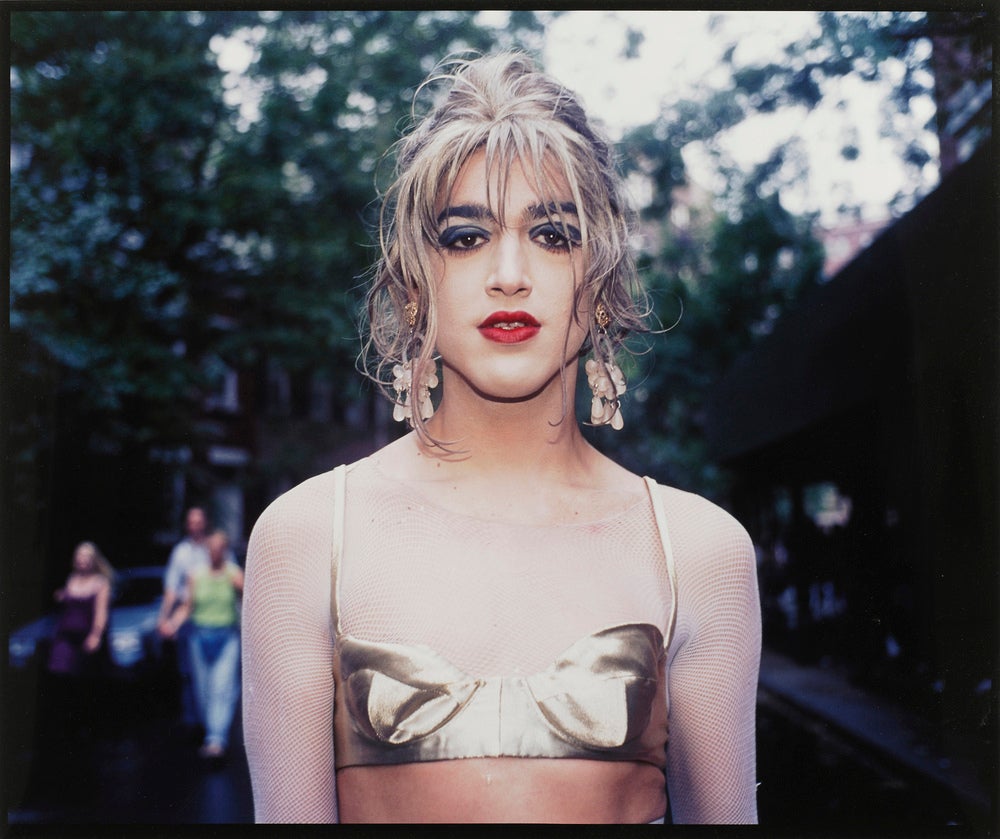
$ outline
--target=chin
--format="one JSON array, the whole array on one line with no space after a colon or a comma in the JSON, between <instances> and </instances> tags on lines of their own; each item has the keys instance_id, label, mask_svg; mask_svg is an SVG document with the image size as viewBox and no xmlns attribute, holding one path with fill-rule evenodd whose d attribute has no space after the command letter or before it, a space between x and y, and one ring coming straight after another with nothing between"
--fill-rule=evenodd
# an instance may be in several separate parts
<instances>
[{"instance_id":1,"label":"chin","mask_svg":"<svg viewBox=\"0 0 1000 839\"><path fill-rule=\"evenodd\" d=\"M500 403L521 403L530 401L539 397L549 388L561 394L560 368L540 371L537 363L518 370L516 365L505 364L496 369L485 370L480 368L472 375L467 375L454 368L445 367L444 393L447 393L449 376L457 379L463 383L478 396L488 401ZM567 395L571 398L575 381L567 370ZM577 361L575 355L570 363Z\"/></svg>"},{"instance_id":2,"label":"chin","mask_svg":"<svg viewBox=\"0 0 1000 839\"><path fill-rule=\"evenodd\" d=\"M487 401L508 404L529 402L538 398L547 390L553 388L561 390L558 371L554 376L544 379L537 379L527 380L523 378L507 383L501 383L495 379L481 383L470 381L468 383L476 394Z\"/></svg>"}]
</instances>

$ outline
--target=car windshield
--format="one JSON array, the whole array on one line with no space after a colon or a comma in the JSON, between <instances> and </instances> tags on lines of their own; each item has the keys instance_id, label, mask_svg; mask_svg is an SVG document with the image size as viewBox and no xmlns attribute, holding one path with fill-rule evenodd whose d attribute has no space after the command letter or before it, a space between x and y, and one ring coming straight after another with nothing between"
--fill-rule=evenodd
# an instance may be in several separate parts
<instances>
[{"instance_id":1,"label":"car windshield","mask_svg":"<svg viewBox=\"0 0 1000 839\"><path fill-rule=\"evenodd\" d=\"M153 602L162 595L163 585L162 580L156 576L136 577L124 579L119 583L114 600L114 606L146 605Z\"/></svg>"}]
</instances>

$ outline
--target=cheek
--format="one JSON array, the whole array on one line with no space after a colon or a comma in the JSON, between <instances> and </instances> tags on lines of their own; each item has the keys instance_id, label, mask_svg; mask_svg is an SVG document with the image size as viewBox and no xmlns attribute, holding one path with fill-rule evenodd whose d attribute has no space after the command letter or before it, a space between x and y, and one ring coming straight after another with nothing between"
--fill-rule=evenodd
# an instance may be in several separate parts
<instances>
[{"instance_id":1,"label":"cheek","mask_svg":"<svg viewBox=\"0 0 1000 839\"><path fill-rule=\"evenodd\" d=\"M429 279L431 283L435 307L440 315L443 309L460 305L463 291L468 292L470 285L466 267L462 261L444 259L441 255L436 255L429 261Z\"/></svg>"},{"instance_id":2,"label":"cheek","mask_svg":"<svg viewBox=\"0 0 1000 839\"><path fill-rule=\"evenodd\" d=\"M446 269L446 263L444 258L440 251L432 247L426 246L424 254L424 264L428 266L428 271L430 279L435 282L440 283L445 275Z\"/></svg>"},{"instance_id":3,"label":"cheek","mask_svg":"<svg viewBox=\"0 0 1000 839\"><path fill-rule=\"evenodd\" d=\"M592 303L584 288L584 268L582 256L578 255L574 258L570 272L571 296L571 306L580 324L587 324L592 313Z\"/></svg>"},{"instance_id":4,"label":"cheek","mask_svg":"<svg viewBox=\"0 0 1000 839\"><path fill-rule=\"evenodd\" d=\"M573 354L579 354L582 347L588 336L586 314L582 312L578 312L570 327L569 348Z\"/></svg>"},{"instance_id":5,"label":"cheek","mask_svg":"<svg viewBox=\"0 0 1000 839\"><path fill-rule=\"evenodd\" d=\"M575 265L575 280L572 305L574 309L574 316L570 327L571 331L571 342L575 345L575 349L578 351L589 335L589 325L593 317L593 305L588 294L582 289L583 277L582 259L578 259Z\"/></svg>"}]
</instances>

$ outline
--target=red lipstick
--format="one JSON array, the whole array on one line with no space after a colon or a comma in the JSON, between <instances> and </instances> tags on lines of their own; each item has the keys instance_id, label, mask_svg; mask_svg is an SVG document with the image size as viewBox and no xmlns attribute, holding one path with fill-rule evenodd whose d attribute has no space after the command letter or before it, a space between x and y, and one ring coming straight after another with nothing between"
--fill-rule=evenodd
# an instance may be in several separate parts
<instances>
[{"instance_id":1,"label":"red lipstick","mask_svg":"<svg viewBox=\"0 0 1000 839\"><path fill-rule=\"evenodd\" d=\"M518 343L528 340L538 333L541 326L534 317L523 311L508 312L504 311L498 311L489 315L478 327L482 335L489 340L499 343Z\"/></svg>"}]
</instances>

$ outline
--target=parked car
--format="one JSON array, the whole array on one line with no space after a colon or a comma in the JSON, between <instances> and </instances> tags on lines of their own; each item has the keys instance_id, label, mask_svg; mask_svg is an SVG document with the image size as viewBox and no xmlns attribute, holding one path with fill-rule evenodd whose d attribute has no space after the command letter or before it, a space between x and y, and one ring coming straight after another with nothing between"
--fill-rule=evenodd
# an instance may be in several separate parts
<instances>
[{"instance_id":1,"label":"parked car","mask_svg":"<svg viewBox=\"0 0 1000 839\"><path fill-rule=\"evenodd\" d=\"M159 664L162 651L161 641L156 628L162 598L164 570L160 565L120 569L116 575L110 606L106 642L113 671L120 675L131 675L146 667L155 667ZM8 642L9 666L13 669L24 669L36 665L44 666L50 643L58 618L58 611L54 611L11 632Z\"/></svg>"}]
</instances>

